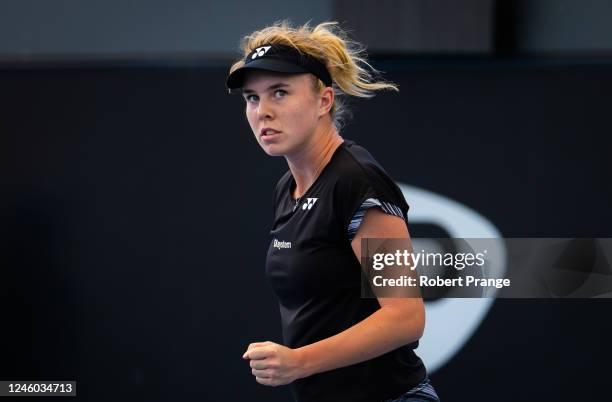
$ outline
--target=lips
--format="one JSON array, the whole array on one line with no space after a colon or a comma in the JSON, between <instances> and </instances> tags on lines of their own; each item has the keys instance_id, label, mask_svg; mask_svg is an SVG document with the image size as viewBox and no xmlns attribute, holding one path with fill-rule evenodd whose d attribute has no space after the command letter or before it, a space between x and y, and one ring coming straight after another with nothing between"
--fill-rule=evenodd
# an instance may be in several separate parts
<instances>
[{"instance_id":1,"label":"lips","mask_svg":"<svg viewBox=\"0 0 612 402\"><path fill-rule=\"evenodd\" d=\"M271 128L262 128L260 132L260 136L264 137L267 136L280 133L280 131L275 130Z\"/></svg>"}]
</instances>

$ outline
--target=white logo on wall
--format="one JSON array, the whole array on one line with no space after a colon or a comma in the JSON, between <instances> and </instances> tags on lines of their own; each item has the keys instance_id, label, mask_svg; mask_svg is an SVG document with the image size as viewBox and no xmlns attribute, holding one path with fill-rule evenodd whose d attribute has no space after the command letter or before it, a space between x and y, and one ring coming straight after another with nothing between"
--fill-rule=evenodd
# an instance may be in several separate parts
<instances>
[{"instance_id":1,"label":"white logo on wall","mask_svg":"<svg viewBox=\"0 0 612 402\"><path fill-rule=\"evenodd\" d=\"M256 47L254 54L250 57L253 59L258 58L256 57L261 57L272 47L270 46L265 46L257 48Z\"/></svg>"},{"instance_id":2,"label":"white logo on wall","mask_svg":"<svg viewBox=\"0 0 612 402\"><path fill-rule=\"evenodd\" d=\"M308 209L309 210L313 207L318 198L307 198L307 201L302 205L302 209L304 210Z\"/></svg>"},{"instance_id":3,"label":"white logo on wall","mask_svg":"<svg viewBox=\"0 0 612 402\"><path fill-rule=\"evenodd\" d=\"M459 298L442 298L425 304L427 320L425 332L419 345L417 352L424 362L429 372L433 372L450 360L464 345L468 341L485 317L493 303L495 291L486 298L463 299ZM495 277L503 277L506 269L506 250L501 238L501 234L493 224L477 212L457 202L445 197L413 186L397 183L410 206L409 222L414 223L433 224L442 228L453 238L468 238L499 238L498 242L494 243L497 250L489 255L499 255L499 260L490 260L491 275ZM414 249L419 249L417 237L414 241Z\"/></svg>"}]
</instances>

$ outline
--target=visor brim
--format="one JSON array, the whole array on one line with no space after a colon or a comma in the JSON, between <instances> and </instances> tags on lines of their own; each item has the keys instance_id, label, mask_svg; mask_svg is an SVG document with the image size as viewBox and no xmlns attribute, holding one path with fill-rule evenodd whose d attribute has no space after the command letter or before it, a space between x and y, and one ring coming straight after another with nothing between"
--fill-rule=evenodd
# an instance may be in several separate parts
<instances>
[{"instance_id":1,"label":"visor brim","mask_svg":"<svg viewBox=\"0 0 612 402\"><path fill-rule=\"evenodd\" d=\"M295 74L302 73L308 73L309 71L302 67L286 61L275 59L262 59L260 60L255 60L236 70L229 75L226 81L226 85L230 90L242 88L245 75L248 71L259 70L283 73L291 73Z\"/></svg>"}]
</instances>

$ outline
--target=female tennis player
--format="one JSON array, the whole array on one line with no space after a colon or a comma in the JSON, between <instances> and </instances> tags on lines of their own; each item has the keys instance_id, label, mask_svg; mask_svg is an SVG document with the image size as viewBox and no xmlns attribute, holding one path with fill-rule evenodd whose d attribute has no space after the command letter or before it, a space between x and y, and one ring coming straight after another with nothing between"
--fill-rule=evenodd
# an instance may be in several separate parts
<instances>
[{"instance_id":1,"label":"female tennis player","mask_svg":"<svg viewBox=\"0 0 612 402\"><path fill-rule=\"evenodd\" d=\"M226 84L228 88L241 93L246 103L246 116L257 142L268 155L285 157L289 169L278 181L275 191L275 211L266 263L266 275L279 301L284 346L270 341L250 343L242 358L248 360L256 382L269 386L289 384L297 402L332 402L439 401L421 360L413 351L423 333L425 318L422 298L361 298L361 238L409 238L406 219L408 206L399 189L373 157L362 147L339 135L344 108L338 96L371 97L376 90L398 90L394 84L374 79L376 71L366 62L361 45L351 40L335 21L323 23L313 28L306 24L295 28L284 20L246 36L242 42L243 58L232 65ZM380 121L380 129L385 131L386 121Z\"/></svg>"}]
</instances>

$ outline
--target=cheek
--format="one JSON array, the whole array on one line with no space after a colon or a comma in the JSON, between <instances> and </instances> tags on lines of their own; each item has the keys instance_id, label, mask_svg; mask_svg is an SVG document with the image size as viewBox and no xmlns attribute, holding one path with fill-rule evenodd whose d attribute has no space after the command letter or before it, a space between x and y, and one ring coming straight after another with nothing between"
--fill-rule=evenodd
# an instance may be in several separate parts
<instances>
[{"instance_id":1,"label":"cheek","mask_svg":"<svg viewBox=\"0 0 612 402\"><path fill-rule=\"evenodd\" d=\"M293 126L297 128L304 129L308 129L312 126L316 124L316 111L309 105L299 104L301 105L295 105L291 109L286 115L288 122Z\"/></svg>"},{"instance_id":2,"label":"cheek","mask_svg":"<svg viewBox=\"0 0 612 402\"><path fill-rule=\"evenodd\" d=\"M252 129L254 128L254 125L256 121L255 115L253 111L249 109L248 105L245 110L245 114L248 122Z\"/></svg>"}]
</instances>

